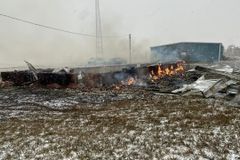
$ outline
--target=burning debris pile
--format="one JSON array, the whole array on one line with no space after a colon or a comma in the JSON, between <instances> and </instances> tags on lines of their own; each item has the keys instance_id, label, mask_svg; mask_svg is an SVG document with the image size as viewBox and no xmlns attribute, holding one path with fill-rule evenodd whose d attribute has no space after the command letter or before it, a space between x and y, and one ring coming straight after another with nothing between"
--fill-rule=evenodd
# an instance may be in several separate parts
<instances>
[{"instance_id":1,"label":"burning debris pile","mask_svg":"<svg viewBox=\"0 0 240 160\"><path fill-rule=\"evenodd\" d=\"M183 62L165 64L154 64L135 67L129 67L116 72L94 73L65 69L51 70L41 70L32 68L28 71L5 72L1 73L2 76L0 94L0 127L0 159L18 159L20 154L21 159L30 159L48 157L52 159L79 159L83 157L87 159L117 159L121 157L135 159L187 159L230 159L227 157L239 157L239 118L240 113L239 108L240 74L228 66L216 66L212 67L192 66ZM71 86L75 86L75 89L67 89ZM22 87L6 87L13 85ZM62 88L60 89L47 89L50 88Z\"/></svg>"},{"instance_id":2,"label":"burning debris pile","mask_svg":"<svg viewBox=\"0 0 240 160\"><path fill-rule=\"evenodd\" d=\"M150 66L148 67L150 75L150 77L151 77L153 81L161 79L165 77L171 77L176 75L181 76L184 74L185 70L185 63L183 62L178 62L176 63L163 65L159 64L158 65Z\"/></svg>"},{"instance_id":3,"label":"burning debris pile","mask_svg":"<svg viewBox=\"0 0 240 160\"><path fill-rule=\"evenodd\" d=\"M236 101L240 88L239 84L240 80L240 76L231 69L233 68L224 66L226 68L216 67L209 68L200 66L192 67L184 62L182 61L174 63L145 65L138 67L133 67L125 68L120 71L113 72L99 73L82 72L78 73L72 69L65 68L56 70L37 70L29 63L27 63L29 67L29 71L2 72L1 75L3 83L12 83L17 86L27 85L36 86L45 86L49 88L74 88L83 90L85 89L90 90L95 88L121 90L123 88L138 88L165 93L185 95L202 95L206 98L212 97L215 98L224 98Z\"/></svg>"}]
</instances>

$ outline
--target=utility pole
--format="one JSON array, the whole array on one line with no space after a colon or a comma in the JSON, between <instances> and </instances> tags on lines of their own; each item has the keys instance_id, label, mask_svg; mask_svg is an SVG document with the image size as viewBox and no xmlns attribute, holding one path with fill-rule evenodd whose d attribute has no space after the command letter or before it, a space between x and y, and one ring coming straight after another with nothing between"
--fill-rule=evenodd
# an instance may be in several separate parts
<instances>
[{"instance_id":1,"label":"utility pole","mask_svg":"<svg viewBox=\"0 0 240 160\"><path fill-rule=\"evenodd\" d=\"M133 35L129 34L129 64L133 63L132 62L132 36Z\"/></svg>"},{"instance_id":2,"label":"utility pole","mask_svg":"<svg viewBox=\"0 0 240 160\"><path fill-rule=\"evenodd\" d=\"M95 5L96 21L96 58L103 57L103 44L102 31L101 16L99 1L100 0L95 0Z\"/></svg>"}]
</instances>

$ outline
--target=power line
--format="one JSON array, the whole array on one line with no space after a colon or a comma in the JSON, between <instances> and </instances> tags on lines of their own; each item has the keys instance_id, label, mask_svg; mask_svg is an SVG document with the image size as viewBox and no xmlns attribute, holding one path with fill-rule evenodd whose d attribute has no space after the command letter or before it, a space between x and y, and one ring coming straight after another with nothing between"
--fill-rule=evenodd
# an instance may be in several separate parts
<instances>
[{"instance_id":1,"label":"power line","mask_svg":"<svg viewBox=\"0 0 240 160\"><path fill-rule=\"evenodd\" d=\"M37 23L23 19L15 17L0 13L0 16L10 19L24 23L33 25L47 29L52 30L58 31L70 34L82 36L87 37L95 38L96 36L97 35L83 33L75 32L59 28L50 26ZM128 35L117 36L119 35L113 36L106 36L108 35L102 37L107 38L113 38L124 37Z\"/></svg>"}]
</instances>

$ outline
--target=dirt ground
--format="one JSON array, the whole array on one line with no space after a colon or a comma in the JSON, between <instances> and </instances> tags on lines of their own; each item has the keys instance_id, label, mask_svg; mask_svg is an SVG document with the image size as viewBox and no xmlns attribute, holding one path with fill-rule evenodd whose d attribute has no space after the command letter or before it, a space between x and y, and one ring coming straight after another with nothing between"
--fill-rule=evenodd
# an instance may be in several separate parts
<instances>
[{"instance_id":1,"label":"dirt ground","mask_svg":"<svg viewBox=\"0 0 240 160\"><path fill-rule=\"evenodd\" d=\"M207 99L197 96L188 97L149 91L138 89L128 88L117 91L113 90L109 91L93 91L85 92L77 90L56 90L38 89L15 88L11 89L0 90L0 159L240 159L240 109L237 104L233 104L227 101L214 99Z\"/></svg>"}]
</instances>

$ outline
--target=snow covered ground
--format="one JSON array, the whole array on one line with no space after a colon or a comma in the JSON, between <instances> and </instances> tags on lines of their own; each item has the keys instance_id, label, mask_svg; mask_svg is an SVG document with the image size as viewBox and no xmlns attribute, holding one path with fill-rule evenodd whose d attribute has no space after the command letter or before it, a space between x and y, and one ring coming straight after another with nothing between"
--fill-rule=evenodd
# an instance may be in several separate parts
<instances>
[{"instance_id":1,"label":"snow covered ground","mask_svg":"<svg viewBox=\"0 0 240 160\"><path fill-rule=\"evenodd\" d=\"M224 159L235 160L240 159L240 110L239 106L227 102L222 100L209 99L205 99L198 97L183 97L175 95L160 94L152 92L132 91L125 91L111 92L100 91L96 93L75 93L54 91L48 94L44 91L32 92L28 91L23 94L11 91L8 94L0 93L0 159L154 159L177 159L182 160L189 159Z\"/></svg>"}]
</instances>

